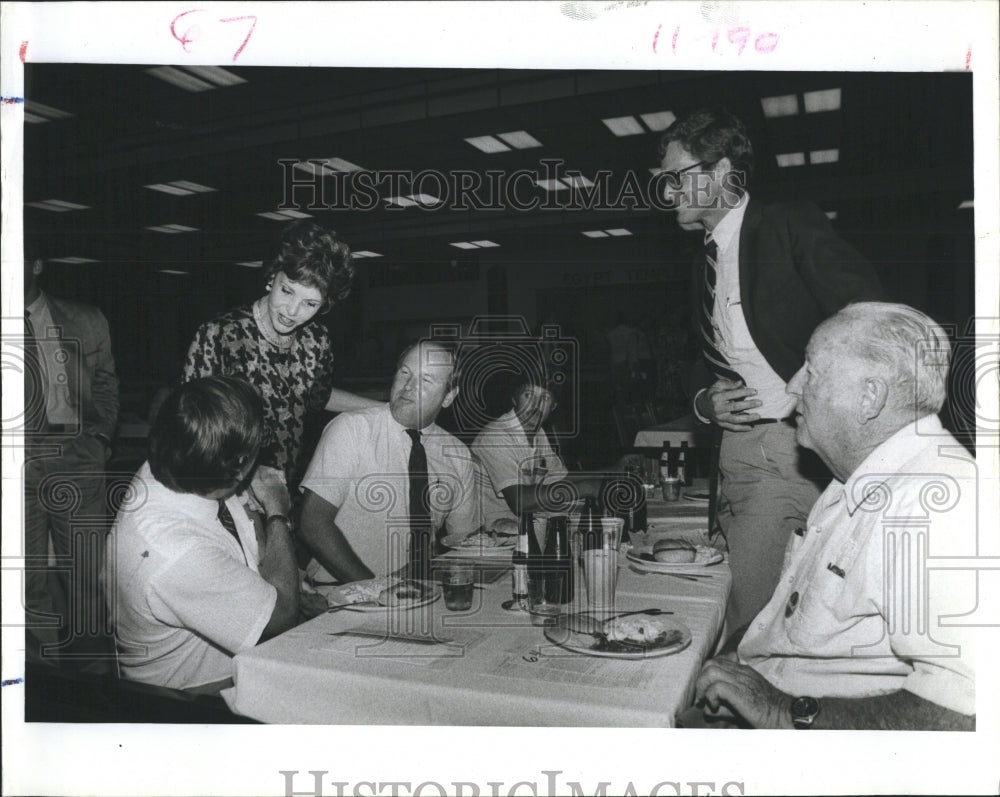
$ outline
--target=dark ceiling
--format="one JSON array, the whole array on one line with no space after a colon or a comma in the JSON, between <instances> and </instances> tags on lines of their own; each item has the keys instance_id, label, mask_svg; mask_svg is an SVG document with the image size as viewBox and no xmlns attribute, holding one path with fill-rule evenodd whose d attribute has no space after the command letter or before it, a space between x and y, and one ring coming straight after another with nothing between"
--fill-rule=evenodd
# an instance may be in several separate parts
<instances>
[{"instance_id":1,"label":"dark ceiling","mask_svg":"<svg viewBox=\"0 0 1000 797\"><path fill-rule=\"evenodd\" d=\"M193 94L150 76L142 66L30 64L25 67L26 99L67 112L73 116L25 126L25 203L55 198L85 205L88 209L61 213L25 207L25 228L47 233L50 257L76 256L134 268L239 269L237 262L264 258L279 223L255 215L279 207L285 186L281 160L339 157L370 170L502 171L508 176L518 169L542 171L541 159L555 158L587 177L608 169L610 196L616 196L630 171L644 182L657 162L657 132L615 138L601 119L669 110L677 113L710 102L723 103L746 121L758 155L754 189L761 194L806 197L837 213L837 223L848 235L913 226L947 231L971 226L971 212L956 209L972 192L972 75L960 73L839 73L447 70L290 68L232 68L246 83ZM494 210L391 208L382 200L373 210L304 209L319 221L339 231L354 250L372 250L395 262L454 258L451 242L490 238L506 251L530 252L540 244L584 254L592 244L581 232L618 226L661 242L678 235L674 224L655 208ZM807 92L840 87L840 110L765 119L760 98L791 94ZM463 139L520 130L529 132L544 146L485 155ZM777 153L839 149L838 162L777 168ZM193 181L218 190L191 196L170 196L143 186L179 180ZM173 223L197 228L196 233L162 234L144 228ZM548 194L524 181L519 195L544 200ZM570 191L556 195L565 204Z\"/></svg>"}]
</instances>

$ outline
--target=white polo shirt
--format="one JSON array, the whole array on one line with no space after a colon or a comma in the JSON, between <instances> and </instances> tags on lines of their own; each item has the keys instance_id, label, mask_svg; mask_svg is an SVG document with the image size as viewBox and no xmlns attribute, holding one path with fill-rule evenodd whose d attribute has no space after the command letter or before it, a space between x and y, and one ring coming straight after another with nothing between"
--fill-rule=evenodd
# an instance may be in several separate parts
<instances>
[{"instance_id":1,"label":"white polo shirt","mask_svg":"<svg viewBox=\"0 0 1000 797\"><path fill-rule=\"evenodd\" d=\"M488 529L495 520L503 518L517 519L506 503L501 490L514 485L536 485L564 478L567 474L566 466L552 447L545 431L540 428L530 442L515 412L511 410L493 421L487 423L472 444L472 450L484 472L480 491L484 526Z\"/></svg>"},{"instance_id":2,"label":"white polo shirt","mask_svg":"<svg viewBox=\"0 0 1000 797\"><path fill-rule=\"evenodd\" d=\"M844 484L834 481L818 499L801 534L791 534L781 579L771 600L750 625L738 649L740 660L758 671L777 688L794 696L860 698L904 690L964 715L975 714L974 619L967 619L977 607L976 570L936 568L936 560L977 556L977 464L932 415L902 429L874 450Z\"/></svg>"},{"instance_id":3,"label":"white polo shirt","mask_svg":"<svg viewBox=\"0 0 1000 797\"><path fill-rule=\"evenodd\" d=\"M124 678L175 688L190 688L232 677L232 655L255 646L270 618L277 600L277 590L258 574L259 555L254 525L235 496L225 502L238 530L239 544L218 520L218 501L191 494L173 492L155 480L146 462L132 479L129 495L120 510L108 539L105 575L108 604L113 616L120 667Z\"/></svg>"}]
</instances>

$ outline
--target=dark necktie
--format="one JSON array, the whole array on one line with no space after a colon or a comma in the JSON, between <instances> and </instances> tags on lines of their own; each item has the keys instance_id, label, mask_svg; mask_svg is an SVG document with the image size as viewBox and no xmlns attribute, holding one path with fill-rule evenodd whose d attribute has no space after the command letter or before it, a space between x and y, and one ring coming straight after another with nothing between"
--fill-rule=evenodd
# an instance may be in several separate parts
<instances>
[{"instance_id":1,"label":"dark necktie","mask_svg":"<svg viewBox=\"0 0 1000 797\"><path fill-rule=\"evenodd\" d=\"M409 517L411 534L409 555L411 574L413 578L430 578L429 568L432 549L431 542L431 519L427 500L429 490L428 469L425 449L420 439L422 434L417 430L407 429L406 433L410 436L412 443L408 466L409 472Z\"/></svg>"},{"instance_id":2,"label":"dark necktie","mask_svg":"<svg viewBox=\"0 0 1000 797\"><path fill-rule=\"evenodd\" d=\"M223 527L230 533L240 546L246 561L246 555L239 537L235 522L226 505L224 500L218 500L219 507L217 517Z\"/></svg>"},{"instance_id":3,"label":"dark necktie","mask_svg":"<svg viewBox=\"0 0 1000 797\"><path fill-rule=\"evenodd\" d=\"M46 379L44 363L30 317L30 312L26 308L24 322L25 326L24 339L24 428L27 433L44 431L46 421Z\"/></svg>"},{"instance_id":4,"label":"dark necktie","mask_svg":"<svg viewBox=\"0 0 1000 797\"><path fill-rule=\"evenodd\" d=\"M729 368L729 364L717 347L713 319L717 273L717 243L706 233L704 253L705 257L704 280L702 295L703 299L701 308L699 329L703 354L710 369L717 378L726 378L736 381L741 381L741 377Z\"/></svg>"}]
</instances>

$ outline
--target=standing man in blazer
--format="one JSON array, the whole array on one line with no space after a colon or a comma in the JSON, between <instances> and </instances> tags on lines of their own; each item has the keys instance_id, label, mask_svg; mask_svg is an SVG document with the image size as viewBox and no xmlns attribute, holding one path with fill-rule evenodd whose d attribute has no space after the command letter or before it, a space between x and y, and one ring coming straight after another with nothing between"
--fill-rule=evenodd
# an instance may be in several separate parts
<instances>
[{"instance_id":1,"label":"standing man in blazer","mask_svg":"<svg viewBox=\"0 0 1000 797\"><path fill-rule=\"evenodd\" d=\"M97 576L102 564L109 512L105 490L105 464L109 458L119 410L118 385L107 320L96 307L55 298L39 289L44 264L32 242L26 240L24 271L25 340L25 491L24 510L26 571L24 579L28 652L53 661L91 659L112 651L98 636L105 626ZM50 540L58 565L51 573L47 567Z\"/></svg>"},{"instance_id":2,"label":"standing man in blazer","mask_svg":"<svg viewBox=\"0 0 1000 797\"><path fill-rule=\"evenodd\" d=\"M803 526L822 485L808 477L827 474L803 473L791 417L796 399L785 392L786 384L803 364L805 347L816 326L850 302L882 298L880 285L872 267L860 253L836 235L824 213L812 203L786 202L766 205L752 198L748 189L754 162L752 145L740 120L722 108L707 108L686 114L665 131L661 145L663 190L682 228L704 232L706 245L693 274L693 311L703 352L693 374L694 410L700 421L712 424L720 440L718 523L728 543L734 583L727 611L727 626L732 631L748 623L768 601L778 582L786 540L795 529Z\"/></svg>"}]
</instances>

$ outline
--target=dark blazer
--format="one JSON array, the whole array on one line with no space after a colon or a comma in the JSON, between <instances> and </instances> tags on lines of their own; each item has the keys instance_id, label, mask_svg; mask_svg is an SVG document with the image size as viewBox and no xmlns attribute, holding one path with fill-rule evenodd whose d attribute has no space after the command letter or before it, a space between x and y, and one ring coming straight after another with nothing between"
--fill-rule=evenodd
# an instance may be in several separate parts
<instances>
[{"instance_id":1,"label":"dark blazer","mask_svg":"<svg viewBox=\"0 0 1000 797\"><path fill-rule=\"evenodd\" d=\"M819 324L851 302L882 299L881 285L871 264L855 249L836 234L825 215L815 204L803 202L783 202L766 205L750 197L740 232L739 251L740 288L743 313L753 342L774 371L787 383L803 364L805 348L812 333ZM703 262L698 258L692 282L696 324L704 294ZM716 381L702 358L698 357L692 380L693 394Z\"/></svg>"},{"instance_id":2,"label":"dark blazer","mask_svg":"<svg viewBox=\"0 0 1000 797\"><path fill-rule=\"evenodd\" d=\"M110 440L114 437L119 409L118 381L111 345L108 323L99 309L93 306L56 298L46 293L45 298L55 327L61 340L79 342L79 358L74 348L68 350L71 355L66 362L68 384L80 386L79 396L72 396L71 400L79 400L81 429L86 434L105 434ZM46 335L42 330L36 330L36 335Z\"/></svg>"}]
</instances>

